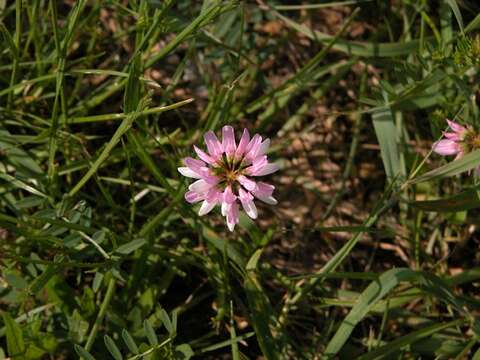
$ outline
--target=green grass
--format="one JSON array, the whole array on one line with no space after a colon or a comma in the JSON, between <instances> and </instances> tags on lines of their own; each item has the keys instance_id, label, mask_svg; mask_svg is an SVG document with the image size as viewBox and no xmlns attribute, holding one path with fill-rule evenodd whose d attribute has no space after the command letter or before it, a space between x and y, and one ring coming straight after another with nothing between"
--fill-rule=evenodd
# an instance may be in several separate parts
<instances>
[{"instance_id":1,"label":"green grass","mask_svg":"<svg viewBox=\"0 0 480 360\"><path fill-rule=\"evenodd\" d=\"M90 1L0 1L0 344L0 359L258 359L480 359L479 298L477 288L480 280L478 175L468 173L480 163L479 149L454 162L432 153L430 145L441 137L448 118L479 129L480 6L474 1L402 1L387 6L384 1L308 2L206 0L202 2L182 0ZM272 138L271 157L283 167L269 179L276 187L277 207L261 206L257 222L243 217L233 233L228 232L218 210L201 218L183 198L188 182L177 171L184 157L193 155L193 143L203 147L202 133L227 124Z\"/></svg>"}]
</instances>

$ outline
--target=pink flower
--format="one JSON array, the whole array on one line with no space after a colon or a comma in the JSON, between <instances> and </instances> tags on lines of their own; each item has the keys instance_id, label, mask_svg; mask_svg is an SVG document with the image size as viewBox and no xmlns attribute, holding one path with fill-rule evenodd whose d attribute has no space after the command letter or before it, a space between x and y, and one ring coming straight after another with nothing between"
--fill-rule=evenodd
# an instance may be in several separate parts
<instances>
[{"instance_id":1,"label":"pink flower","mask_svg":"<svg viewBox=\"0 0 480 360\"><path fill-rule=\"evenodd\" d=\"M479 148L480 146L480 136L470 127L465 127L453 121L446 119L447 122L451 131L442 132L444 138L436 142L432 146L432 150L437 153L444 156L452 155L456 155L455 160L459 159L468 153ZM480 174L480 164L477 168L477 173Z\"/></svg>"},{"instance_id":2,"label":"pink flower","mask_svg":"<svg viewBox=\"0 0 480 360\"><path fill-rule=\"evenodd\" d=\"M184 161L185 166L177 169L183 175L197 180L189 186L189 190L185 195L186 201L190 203L202 202L199 212L200 216L205 215L219 204L222 216L226 217L226 222L229 230L233 231L235 226L239 221L239 210L241 205L246 214L252 219L256 219L258 214L254 199L256 198L266 203L274 205L278 202L273 197L274 186L263 182L257 181L257 177L271 174L279 169L275 163L269 163L266 155L270 142L269 138L264 140L257 134L250 139L249 131L245 128L237 146L233 126L224 126L222 130L222 140L221 142L211 130L204 135L207 153L194 145L194 149L200 160L187 157Z\"/></svg>"},{"instance_id":3,"label":"pink flower","mask_svg":"<svg viewBox=\"0 0 480 360\"><path fill-rule=\"evenodd\" d=\"M444 132L443 135L445 138L434 143L432 147L433 151L439 154L444 156L449 155L457 155L456 159L464 156L464 151L462 147L462 143L468 131L465 127L457 123L447 119L447 122L450 128L454 132Z\"/></svg>"}]
</instances>

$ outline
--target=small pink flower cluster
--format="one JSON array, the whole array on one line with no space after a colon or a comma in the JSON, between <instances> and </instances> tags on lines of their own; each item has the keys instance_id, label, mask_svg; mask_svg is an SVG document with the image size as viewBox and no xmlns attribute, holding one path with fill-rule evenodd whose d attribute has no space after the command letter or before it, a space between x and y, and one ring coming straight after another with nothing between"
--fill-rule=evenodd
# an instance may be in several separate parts
<instances>
[{"instance_id":1,"label":"small pink flower cluster","mask_svg":"<svg viewBox=\"0 0 480 360\"><path fill-rule=\"evenodd\" d=\"M214 132L210 131L204 135L207 153L195 146L194 149L200 160L188 157L184 161L185 167L179 167L178 170L183 176L199 179L191 184L184 198L190 203L202 202L199 212L200 217L211 211L217 204L221 206L221 213L225 217L229 230L233 231L235 226L239 221L239 202L247 215L253 219L257 218L257 209L254 202L255 197L266 203L274 205L278 202L272 197L274 186L263 182L258 182L248 177L257 177L270 174L278 170L278 166L273 163L269 163L266 154L270 143L269 139L262 140L261 136L257 134L250 139L249 131L245 128L237 147L233 126L224 126L222 130L222 141L218 140Z\"/></svg>"},{"instance_id":2,"label":"small pink flower cluster","mask_svg":"<svg viewBox=\"0 0 480 360\"><path fill-rule=\"evenodd\" d=\"M446 119L447 122L452 132L443 132L444 139L438 141L433 144L433 151L439 154L444 156L451 155L456 155L456 159L461 158L464 154L464 150L462 146L462 143L467 132L467 129L461 125L453 121Z\"/></svg>"},{"instance_id":3,"label":"small pink flower cluster","mask_svg":"<svg viewBox=\"0 0 480 360\"><path fill-rule=\"evenodd\" d=\"M465 127L453 121L447 119L446 120L451 131L443 132L444 138L434 143L432 147L432 150L437 153L444 156L452 155L456 155L455 160L459 159L469 152L480 148L480 135L475 132L471 127ZM480 174L480 164L477 168L477 173Z\"/></svg>"}]
</instances>

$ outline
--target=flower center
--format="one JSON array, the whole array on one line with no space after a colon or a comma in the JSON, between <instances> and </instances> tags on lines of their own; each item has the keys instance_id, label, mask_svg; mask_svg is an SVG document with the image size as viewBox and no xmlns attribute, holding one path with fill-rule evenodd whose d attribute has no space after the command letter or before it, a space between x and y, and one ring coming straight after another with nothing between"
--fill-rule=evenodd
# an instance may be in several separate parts
<instances>
[{"instance_id":1,"label":"flower center","mask_svg":"<svg viewBox=\"0 0 480 360\"><path fill-rule=\"evenodd\" d=\"M479 134L475 131L473 129L469 129L465 134L463 138L463 143L465 152L470 152L474 150L480 149L480 134Z\"/></svg>"},{"instance_id":2,"label":"flower center","mask_svg":"<svg viewBox=\"0 0 480 360\"><path fill-rule=\"evenodd\" d=\"M222 158L217 162L216 166L212 168L214 175L220 179L219 185L224 186L234 186L237 181L238 176L242 175L243 171L246 167L242 159L237 159L233 156L228 156L224 154Z\"/></svg>"}]
</instances>

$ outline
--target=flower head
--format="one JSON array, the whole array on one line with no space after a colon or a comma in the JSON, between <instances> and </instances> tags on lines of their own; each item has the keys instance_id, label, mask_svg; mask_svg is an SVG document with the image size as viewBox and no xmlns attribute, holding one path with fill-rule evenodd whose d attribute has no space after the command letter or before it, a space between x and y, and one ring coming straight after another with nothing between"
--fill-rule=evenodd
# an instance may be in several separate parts
<instances>
[{"instance_id":1,"label":"flower head","mask_svg":"<svg viewBox=\"0 0 480 360\"><path fill-rule=\"evenodd\" d=\"M432 150L437 153L444 156L452 155L456 155L455 160L456 160L462 157L466 154L474 150L480 149L480 134L470 127L465 127L453 121L447 119L447 121L450 131L443 132L443 138L432 145ZM480 173L480 164L477 168L477 173Z\"/></svg>"},{"instance_id":2,"label":"flower head","mask_svg":"<svg viewBox=\"0 0 480 360\"><path fill-rule=\"evenodd\" d=\"M184 176L197 179L189 188L185 195L186 201L190 203L202 202L199 212L200 216L209 213L216 205L220 205L222 214L226 219L228 228L231 232L239 221L239 213L240 205L248 216L253 219L257 218L257 209L254 202L255 198L274 206L277 202L272 196L275 186L255 180L260 176L268 175L278 170L278 165L269 162L265 154L270 144L270 139L263 139L258 133L251 138L246 128L237 144L233 127L225 125L222 130L222 140L220 141L212 131L205 133L204 138L207 149L206 152L194 145L194 150L200 160L188 157L184 161L184 167L179 167L178 171Z\"/></svg>"}]
</instances>

